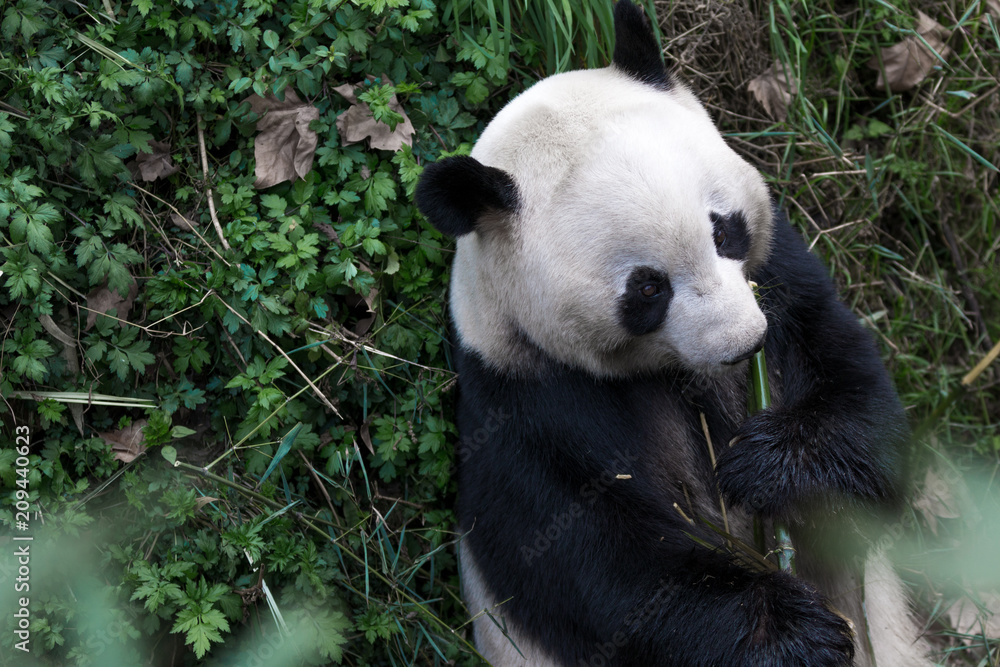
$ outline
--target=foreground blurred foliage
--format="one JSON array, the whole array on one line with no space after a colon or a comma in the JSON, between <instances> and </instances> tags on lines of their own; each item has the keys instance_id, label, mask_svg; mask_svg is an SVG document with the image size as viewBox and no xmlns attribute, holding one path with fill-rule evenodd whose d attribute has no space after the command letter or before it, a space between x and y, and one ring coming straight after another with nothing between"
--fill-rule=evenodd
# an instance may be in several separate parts
<instances>
[{"instance_id":1,"label":"foreground blurred foliage","mask_svg":"<svg viewBox=\"0 0 1000 667\"><path fill-rule=\"evenodd\" d=\"M450 246L417 215L410 198L424 163L468 148L501 104L546 72L606 62L610 10L606 2L423 0L73 1L0 1L0 385L2 524L16 528L12 497L26 488L32 505L32 658L39 664L381 665L479 663L467 642L453 549L451 371L445 305ZM995 495L1000 389L995 365L959 400L953 387L992 344L1000 301L997 175L988 165L999 165L1000 5L988 2L741 3L676 1L658 7L667 55L708 106L735 147L761 168L833 272L854 309L876 331L915 423L932 418L921 451L950 470L976 466L990 471L963 496L956 481L912 511L893 540L913 551L914 572L949 584L927 586L928 628L950 635L941 658L965 665L997 655L983 634L957 632L945 611L955 598L999 582L965 580L940 568L966 536L988 536L996 522L972 513ZM949 58L911 92L880 91L869 61L915 32L919 8L951 30ZM787 122L771 122L746 85L777 62L797 89L787 102ZM14 609L13 560L0 557L0 609ZM0 619L0 665L22 661L6 618ZM26 469L16 462L13 424L29 426L32 446ZM941 556L919 569L927 551Z\"/></svg>"}]
</instances>

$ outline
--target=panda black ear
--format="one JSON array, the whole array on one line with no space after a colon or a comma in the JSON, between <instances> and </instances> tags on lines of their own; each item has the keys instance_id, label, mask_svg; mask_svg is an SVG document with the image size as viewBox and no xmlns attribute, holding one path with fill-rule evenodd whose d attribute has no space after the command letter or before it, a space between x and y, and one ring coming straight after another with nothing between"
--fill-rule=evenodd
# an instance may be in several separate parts
<instances>
[{"instance_id":1,"label":"panda black ear","mask_svg":"<svg viewBox=\"0 0 1000 667\"><path fill-rule=\"evenodd\" d=\"M665 89L671 87L671 80L663 64L659 48L650 25L643 11L629 0L619 0L614 9L615 37L615 46L613 56L613 65L634 78L651 85Z\"/></svg>"},{"instance_id":2,"label":"panda black ear","mask_svg":"<svg viewBox=\"0 0 1000 667\"><path fill-rule=\"evenodd\" d=\"M512 177L502 170L484 165L472 157L464 156L454 156L426 166L418 184L415 197L417 206L426 218L441 232L456 237L472 232L481 216L488 211L512 212L517 209L519 201L517 189Z\"/></svg>"}]
</instances>

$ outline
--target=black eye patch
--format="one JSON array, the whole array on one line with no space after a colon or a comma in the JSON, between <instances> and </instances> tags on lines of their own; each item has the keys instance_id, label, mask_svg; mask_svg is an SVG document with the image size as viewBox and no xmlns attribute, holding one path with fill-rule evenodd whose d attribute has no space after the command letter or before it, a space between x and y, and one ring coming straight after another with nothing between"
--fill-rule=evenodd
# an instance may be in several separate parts
<instances>
[{"instance_id":1,"label":"black eye patch","mask_svg":"<svg viewBox=\"0 0 1000 667\"><path fill-rule=\"evenodd\" d=\"M738 211L724 216L714 212L709 215L713 225L713 241L716 246L717 252L721 257L738 260L745 260L748 255L750 247L750 238L747 221L742 212Z\"/></svg>"},{"instance_id":2,"label":"black eye patch","mask_svg":"<svg viewBox=\"0 0 1000 667\"><path fill-rule=\"evenodd\" d=\"M618 300L619 319L622 325L630 334L638 336L653 332L661 326L665 318L672 292L668 278L665 274L649 267L636 267L627 278L625 290Z\"/></svg>"}]
</instances>

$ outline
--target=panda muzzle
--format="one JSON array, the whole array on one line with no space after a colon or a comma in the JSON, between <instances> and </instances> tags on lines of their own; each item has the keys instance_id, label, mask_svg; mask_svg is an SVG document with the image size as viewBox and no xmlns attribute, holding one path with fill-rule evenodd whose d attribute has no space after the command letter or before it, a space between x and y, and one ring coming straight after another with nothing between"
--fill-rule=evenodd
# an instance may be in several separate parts
<instances>
[{"instance_id":1,"label":"panda muzzle","mask_svg":"<svg viewBox=\"0 0 1000 667\"><path fill-rule=\"evenodd\" d=\"M724 365L735 365L752 357L763 348L766 336L761 336L761 337L755 347L736 358L723 362Z\"/></svg>"}]
</instances>

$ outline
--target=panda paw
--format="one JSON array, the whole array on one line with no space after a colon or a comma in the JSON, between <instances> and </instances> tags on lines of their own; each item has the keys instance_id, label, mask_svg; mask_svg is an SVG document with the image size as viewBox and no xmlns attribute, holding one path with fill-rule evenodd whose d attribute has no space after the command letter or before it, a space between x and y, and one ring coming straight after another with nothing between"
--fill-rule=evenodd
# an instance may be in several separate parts
<instances>
[{"instance_id":1,"label":"panda paw","mask_svg":"<svg viewBox=\"0 0 1000 667\"><path fill-rule=\"evenodd\" d=\"M716 467L718 485L726 501L766 517L795 520L804 504L838 510L848 506L875 507L892 500L898 492L898 483L892 458L877 445L870 421L850 414L833 414L816 409L769 409L747 419L739 429L730 446L720 454Z\"/></svg>"},{"instance_id":2,"label":"panda paw","mask_svg":"<svg viewBox=\"0 0 1000 667\"><path fill-rule=\"evenodd\" d=\"M787 412L768 410L749 418L738 431L730 446L720 454L715 469L720 490L727 502L747 509L757 514L770 517L792 517L795 513L795 505L805 497L832 490L823 488L817 476L817 453L824 450L824 436L817 420L804 419Z\"/></svg>"},{"instance_id":3,"label":"panda paw","mask_svg":"<svg viewBox=\"0 0 1000 667\"><path fill-rule=\"evenodd\" d=\"M826 599L804 581L783 572L775 572L764 576L749 594L746 606L751 615L749 633L739 645L744 656L733 663L747 665L795 665L803 667L848 667L854 664L854 633L850 622L829 608Z\"/></svg>"}]
</instances>

